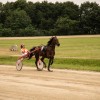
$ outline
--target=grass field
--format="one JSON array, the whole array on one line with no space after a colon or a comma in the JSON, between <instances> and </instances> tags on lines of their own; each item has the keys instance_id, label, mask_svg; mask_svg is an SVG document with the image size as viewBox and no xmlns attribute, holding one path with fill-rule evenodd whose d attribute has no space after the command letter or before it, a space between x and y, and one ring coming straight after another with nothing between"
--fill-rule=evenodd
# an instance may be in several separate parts
<instances>
[{"instance_id":1,"label":"grass field","mask_svg":"<svg viewBox=\"0 0 100 100\"><path fill-rule=\"evenodd\" d=\"M83 70L100 71L100 36L95 37L95 36L90 37L84 36L86 37L74 37L76 38L71 37L67 38L68 37L62 38L58 38L61 45L60 47L56 47L56 52L55 59L54 63L52 67L55 68L61 68L70 69ZM0 64L10 64L14 65L17 59L17 57L20 53L20 47L17 52L11 52L9 49L11 45L18 45L18 48L23 42L26 46L26 48L30 49L31 47L43 44L46 45L48 40L49 40L49 37L45 38L42 38L28 39L0 39ZM24 64L28 66L32 66L35 65L34 62L34 58L31 60L26 60L25 59ZM48 62L47 59L46 62Z\"/></svg>"}]
</instances>

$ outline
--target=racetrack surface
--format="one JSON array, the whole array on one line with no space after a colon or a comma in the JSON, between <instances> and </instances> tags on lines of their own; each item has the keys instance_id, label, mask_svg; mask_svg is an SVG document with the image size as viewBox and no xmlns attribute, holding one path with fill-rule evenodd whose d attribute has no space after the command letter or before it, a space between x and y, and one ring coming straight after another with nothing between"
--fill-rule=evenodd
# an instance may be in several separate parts
<instances>
[{"instance_id":1,"label":"racetrack surface","mask_svg":"<svg viewBox=\"0 0 100 100\"><path fill-rule=\"evenodd\" d=\"M31 37L0 37L0 40L8 40L21 39L38 39L51 38L51 36L35 36ZM93 37L100 37L100 35L68 35L70 36L67 35L65 36L56 36L59 38L82 38L86 37L84 38L88 37L86 38L90 37L92 38Z\"/></svg>"},{"instance_id":2,"label":"racetrack surface","mask_svg":"<svg viewBox=\"0 0 100 100\"><path fill-rule=\"evenodd\" d=\"M36 68L28 67L23 67L22 71L17 71L15 66L12 66L0 65L0 100L100 100L100 73L98 72L79 71L67 70L53 69L53 72L48 72L48 71L44 69L43 71L37 71Z\"/></svg>"}]
</instances>

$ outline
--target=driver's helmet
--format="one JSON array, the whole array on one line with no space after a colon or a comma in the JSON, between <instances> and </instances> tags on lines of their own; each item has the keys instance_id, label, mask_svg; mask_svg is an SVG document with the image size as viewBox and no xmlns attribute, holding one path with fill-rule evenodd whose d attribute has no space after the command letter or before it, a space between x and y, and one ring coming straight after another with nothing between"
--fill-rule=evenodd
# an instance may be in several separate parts
<instances>
[{"instance_id":1,"label":"driver's helmet","mask_svg":"<svg viewBox=\"0 0 100 100\"><path fill-rule=\"evenodd\" d=\"M21 43L20 48L24 48L25 46L26 45L22 44Z\"/></svg>"}]
</instances>

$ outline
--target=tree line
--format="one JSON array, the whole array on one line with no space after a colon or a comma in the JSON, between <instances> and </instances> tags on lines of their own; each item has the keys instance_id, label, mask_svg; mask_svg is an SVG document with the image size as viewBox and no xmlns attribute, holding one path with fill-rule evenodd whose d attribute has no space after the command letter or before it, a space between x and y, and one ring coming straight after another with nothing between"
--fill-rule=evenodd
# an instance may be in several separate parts
<instances>
[{"instance_id":1,"label":"tree line","mask_svg":"<svg viewBox=\"0 0 100 100\"><path fill-rule=\"evenodd\" d=\"M15 2L7 2L6 4L2 4L0 1L0 37L5 36L42 36L61 35L73 35L92 34L99 34L100 32L100 5L95 2L85 2L80 5L80 6L71 2L67 1L69 2L59 3L60 2L53 3L49 3L46 1L41 2L43 3L38 2L34 3L32 2L28 2L25 0L18 0Z\"/></svg>"}]
</instances>

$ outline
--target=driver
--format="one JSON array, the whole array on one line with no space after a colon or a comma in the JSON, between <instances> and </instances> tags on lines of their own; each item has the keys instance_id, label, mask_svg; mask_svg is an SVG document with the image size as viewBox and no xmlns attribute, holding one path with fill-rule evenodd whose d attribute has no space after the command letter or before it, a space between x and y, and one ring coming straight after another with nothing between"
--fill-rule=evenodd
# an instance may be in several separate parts
<instances>
[{"instance_id":1,"label":"driver","mask_svg":"<svg viewBox=\"0 0 100 100\"><path fill-rule=\"evenodd\" d=\"M28 49L26 49L24 44L21 44L20 49L21 47L21 52L22 56L21 56L17 59L27 58L29 54L29 53Z\"/></svg>"},{"instance_id":2,"label":"driver","mask_svg":"<svg viewBox=\"0 0 100 100\"><path fill-rule=\"evenodd\" d=\"M25 58L29 57L30 59L30 54L33 53L33 56L35 52L39 50L39 48L37 47L33 49L35 50L31 51L28 51L28 49L26 49L24 44L21 44L20 49L21 47L21 52L22 56L19 57L18 60L23 60L23 58Z\"/></svg>"}]
</instances>

